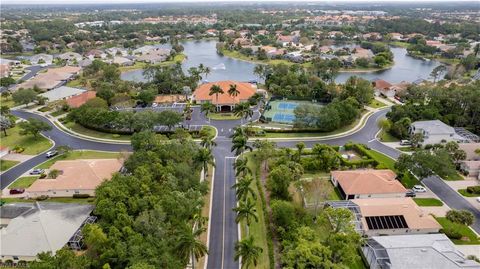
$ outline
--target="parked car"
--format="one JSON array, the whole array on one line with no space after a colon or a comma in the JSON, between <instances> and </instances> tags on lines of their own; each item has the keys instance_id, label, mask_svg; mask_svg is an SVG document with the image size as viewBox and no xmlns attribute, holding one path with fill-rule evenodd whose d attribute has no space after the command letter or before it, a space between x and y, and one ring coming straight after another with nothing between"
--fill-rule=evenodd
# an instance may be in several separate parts
<instances>
[{"instance_id":1,"label":"parked car","mask_svg":"<svg viewBox=\"0 0 480 269\"><path fill-rule=\"evenodd\" d=\"M25 192L25 189L10 189L9 193L12 195L19 194L21 194Z\"/></svg>"},{"instance_id":2,"label":"parked car","mask_svg":"<svg viewBox=\"0 0 480 269\"><path fill-rule=\"evenodd\" d=\"M411 145L411 141L407 140L401 140L400 143L400 145L405 146L410 146Z\"/></svg>"},{"instance_id":3,"label":"parked car","mask_svg":"<svg viewBox=\"0 0 480 269\"><path fill-rule=\"evenodd\" d=\"M54 150L50 151L49 150L46 154L46 157L49 158L56 156L58 153L58 151Z\"/></svg>"},{"instance_id":4,"label":"parked car","mask_svg":"<svg viewBox=\"0 0 480 269\"><path fill-rule=\"evenodd\" d=\"M40 174L44 173L44 169L34 169L28 174L33 175L42 175Z\"/></svg>"},{"instance_id":5,"label":"parked car","mask_svg":"<svg viewBox=\"0 0 480 269\"><path fill-rule=\"evenodd\" d=\"M476 200L479 204L480 202L480 197L477 197Z\"/></svg>"},{"instance_id":6,"label":"parked car","mask_svg":"<svg viewBox=\"0 0 480 269\"><path fill-rule=\"evenodd\" d=\"M415 185L412 189L414 192L419 193L423 193L427 191L426 188L420 185Z\"/></svg>"},{"instance_id":7,"label":"parked car","mask_svg":"<svg viewBox=\"0 0 480 269\"><path fill-rule=\"evenodd\" d=\"M416 195L415 191L411 190L408 190L406 193L406 197L416 197Z\"/></svg>"}]
</instances>

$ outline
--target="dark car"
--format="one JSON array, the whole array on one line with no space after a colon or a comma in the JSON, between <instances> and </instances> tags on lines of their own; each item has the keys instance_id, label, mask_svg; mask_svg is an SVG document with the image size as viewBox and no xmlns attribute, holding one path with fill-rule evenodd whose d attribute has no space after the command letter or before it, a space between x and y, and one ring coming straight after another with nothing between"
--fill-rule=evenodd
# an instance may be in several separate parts
<instances>
[{"instance_id":1,"label":"dark car","mask_svg":"<svg viewBox=\"0 0 480 269\"><path fill-rule=\"evenodd\" d=\"M9 193L12 195L16 194L20 194L24 193L25 189L10 189Z\"/></svg>"},{"instance_id":2,"label":"dark car","mask_svg":"<svg viewBox=\"0 0 480 269\"><path fill-rule=\"evenodd\" d=\"M408 190L410 191L406 192L406 197L416 197L416 193L412 190Z\"/></svg>"}]
</instances>

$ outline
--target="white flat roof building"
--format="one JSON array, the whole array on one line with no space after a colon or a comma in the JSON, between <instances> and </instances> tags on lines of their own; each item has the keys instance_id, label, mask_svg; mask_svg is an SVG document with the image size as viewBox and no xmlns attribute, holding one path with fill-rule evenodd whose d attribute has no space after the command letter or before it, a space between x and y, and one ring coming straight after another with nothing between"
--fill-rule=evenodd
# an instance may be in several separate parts
<instances>
[{"instance_id":1,"label":"white flat roof building","mask_svg":"<svg viewBox=\"0 0 480 269\"><path fill-rule=\"evenodd\" d=\"M78 95L86 91L86 90L82 89L65 86L60 86L62 87L59 87L41 94L40 95L47 98L51 102L66 99L66 98Z\"/></svg>"}]
</instances>

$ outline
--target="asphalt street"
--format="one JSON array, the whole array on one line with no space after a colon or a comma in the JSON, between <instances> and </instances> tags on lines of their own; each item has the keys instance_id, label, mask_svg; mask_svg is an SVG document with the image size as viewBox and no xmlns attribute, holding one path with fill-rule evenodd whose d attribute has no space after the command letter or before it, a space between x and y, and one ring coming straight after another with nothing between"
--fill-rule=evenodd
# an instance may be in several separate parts
<instances>
[{"instance_id":1,"label":"asphalt street","mask_svg":"<svg viewBox=\"0 0 480 269\"><path fill-rule=\"evenodd\" d=\"M213 152L216 164L212 203L212 214L210 218L211 226L209 244L209 253L206 267L214 269L221 268L238 268L239 264L233 260L234 254L234 245L238 238L238 226L235 222L235 214L231 209L236 206L235 192L231 187L235 184L235 180L233 164L234 160L233 155L230 151L231 144L229 136L233 131L234 127L242 124L240 120L232 121L208 120L199 112L199 107L195 107L192 119L188 123L197 125L208 124L217 128L218 134L216 139L217 145ZM377 123L379 119L385 116L388 110L382 110L373 114L366 122L363 128L351 134L331 139L301 139L275 140L278 147L293 147L302 140L308 148L317 143L321 143L337 145L342 145L349 141L359 142L367 145L371 148L387 155L394 159L398 158L401 152L386 146L374 138L379 130ZM52 130L43 133L55 142L55 146L68 145L74 149L91 149L109 151L131 150L131 146L91 141L69 135L59 129L44 117L27 112L19 111L14 111L13 114L22 118L34 117L47 122L52 126ZM429 177L422 182L451 208L468 210L475 214L476 220L472 227L480 234L480 211L476 209L438 177ZM1 175L1 189L5 188L19 176L46 160L43 153L7 171ZM256 112L254 118L258 118L258 112Z\"/></svg>"}]
</instances>

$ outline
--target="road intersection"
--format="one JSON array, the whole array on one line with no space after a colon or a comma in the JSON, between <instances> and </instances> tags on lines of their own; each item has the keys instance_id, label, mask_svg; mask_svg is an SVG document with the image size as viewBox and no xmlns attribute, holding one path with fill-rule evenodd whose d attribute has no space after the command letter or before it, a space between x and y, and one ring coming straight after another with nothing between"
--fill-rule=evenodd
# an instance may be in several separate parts
<instances>
[{"instance_id":1,"label":"road intersection","mask_svg":"<svg viewBox=\"0 0 480 269\"><path fill-rule=\"evenodd\" d=\"M234 245L239 237L238 226L235 222L235 213L230 209L236 206L235 192L231 186L235 184L234 155L230 150L231 144L229 136L233 131L234 127L241 125L241 120L227 120L219 121L206 119L200 112L198 106L194 110L192 120L183 124L211 125L217 129L217 135L215 139L217 145L213 150L216 165L212 195L212 204L210 220L209 245L209 253L206 268L239 268L239 263L234 261ZM370 114L361 127L354 131L327 138L269 139L276 142L277 147L286 147L293 148L299 141L303 141L308 149L315 144L320 143L342 145L349 141L359 142L396 160L401 152L382 143L375 138L379 130L377 122L386 115L389 109L383 109ZM118 152L132 149L130 145L111 142L89 140L69 134L59 128L44 116L21 110L15 110L11 112L16 116L25 119L33 117L48 123L52 126L52 130L42 133L54 142L55 146L67 145L74 149L86 149ZM480 212L446 184L439 177L431 176L422 181L430 189L451 208L469 210L475 215L476 221L471 227L480 234ZM5 188L21 175L45 161L45 156L40 154L8 170L1 175L1 189ZM258 117L257 111L254 118Z\"/></svg>"}]
</instances>

